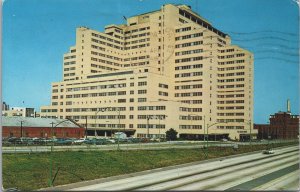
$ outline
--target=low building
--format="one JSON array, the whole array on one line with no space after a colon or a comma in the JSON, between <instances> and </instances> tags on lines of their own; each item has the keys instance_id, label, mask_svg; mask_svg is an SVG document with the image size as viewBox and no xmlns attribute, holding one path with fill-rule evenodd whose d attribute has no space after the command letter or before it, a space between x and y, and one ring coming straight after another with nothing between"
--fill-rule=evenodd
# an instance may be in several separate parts
<instances>
[{"instance_id":1,"label":"low building","mask_svg":"<svg viewBox=\"0 0 300 192\"><path fill-rule=\"evenodd\" d=\"M280 112L273 114L275 115L270 115L270 116L269 120L270 124L255 124L254 127L258 132L258 139L297 139L299 135L299 115L292 115L291 111L290 102L291 101L287 100L287 112Z\"/></svg>"},{"instance_id":2,"label":"low building","mask_svg":"<svg viewBox=\"0 0 300 192\"><path fill-rule=\"evenodd\" d=\"M254 124L254 129L258 131L257 138L260 139L267 139L270 133L270 124Z\"/></svg>"},{"instance_id":3,"label":"low building","mask_svg":"<svg viewBox=\"0 0 300 192\"><path fill-rule=\"evenodd\" d=\"M52 133L55 138L82 138L85 134L85 129L79 125L75 122L69 119L56 119L44 118L22 117L10 117L2 116L2 138L9 137L30 137L47 138L51 138Z\"/></svg>"},{"instance_id":4,"label":"low building","mask_svg":"<svg viewBox=\"0 0 300 192\"><path fill-rule=\"evenodd\" d=\"M291 113L287 112L279 112L275 114L270 116L270 129L269 136L276 139L297 139L299 134L299 115L292 115Z\"/></svg>"}]
</instances>

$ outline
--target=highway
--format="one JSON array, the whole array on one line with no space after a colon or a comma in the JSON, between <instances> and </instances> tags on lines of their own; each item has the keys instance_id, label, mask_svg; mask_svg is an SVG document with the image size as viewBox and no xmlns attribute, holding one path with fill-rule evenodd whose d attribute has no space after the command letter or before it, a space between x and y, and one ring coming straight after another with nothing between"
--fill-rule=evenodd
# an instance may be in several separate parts
<instances>
[{"instance_id":1,"label":"highway","mask_svg":"<svg viewBox=\"0 0 300 192\"><path fill-rule=\"evenodd\" d=\"M299 189L299 146L294 146L285 148L277 149L274 154L262 154L261 152L232 157L223 158L186 165L150 170L138 173L125 175L119 177L115 177L96 180L89 182L84 182L66 185L62 187L55 187L51 190L88 191L114 191L121 190L152 191L161 190L159 191L171 190L178 191L193 190L197 191L202 190L226 190L230 191L239 190L295 190Z\"/></svg>"}]
</instances>

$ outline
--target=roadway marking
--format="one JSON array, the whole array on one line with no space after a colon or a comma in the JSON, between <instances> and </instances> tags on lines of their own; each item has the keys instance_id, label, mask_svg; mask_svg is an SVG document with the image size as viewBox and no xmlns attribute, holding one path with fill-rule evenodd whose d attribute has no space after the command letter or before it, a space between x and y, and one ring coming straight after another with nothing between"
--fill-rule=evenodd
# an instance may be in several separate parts
<instances>
[{"instance_id":1,"label":"roadway marking","mask_svg":"<svg viewBox=\"0 0 300 192\"><path fill-rule=\"evenodd\" d=\"M261 177L255 179L227 189L225 190L228 191L234 191L243 190L250 191L250 190L259 186L267 183L273 180L283 176L297 170L299 170L299 164L296 164L292 165L283 169L270 173Z\"/></svg>"}]
</instances>

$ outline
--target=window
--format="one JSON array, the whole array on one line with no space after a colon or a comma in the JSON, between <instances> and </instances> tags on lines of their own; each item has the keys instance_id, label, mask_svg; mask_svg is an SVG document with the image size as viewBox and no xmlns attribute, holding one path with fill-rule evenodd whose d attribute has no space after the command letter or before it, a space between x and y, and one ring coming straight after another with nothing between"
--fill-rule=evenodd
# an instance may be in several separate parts
<instances>
[{"instance_id":1,"label":"window","mask_svg":"<svg viewBox=\"0 0 300 192\"><path fill-rule=\"evenodd\" d=\"M147 92L147 90L138 90L138 94L146 94Z\"/></svg>"}]
</instances>

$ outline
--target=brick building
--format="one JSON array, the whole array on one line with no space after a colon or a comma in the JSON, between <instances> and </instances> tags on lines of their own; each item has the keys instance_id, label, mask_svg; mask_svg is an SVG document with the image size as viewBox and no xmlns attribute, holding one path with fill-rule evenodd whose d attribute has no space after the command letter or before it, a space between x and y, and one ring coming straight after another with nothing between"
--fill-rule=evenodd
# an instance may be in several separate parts
<instances>
[{"instance_id":1,"label":"brick building","mask_svg":"<svg viewBox=\"0 0 300 192\"><path fill-rule=\"evenodd\" d=\"M57 119L43 118L21 117L8 117L2 116L2 138L9 137L31 137L46 138L50 138L52 134L58 138L82 138L85 134L85 128L81 127L75 122L71 120L67 119Z\"/></svg>"},{"instance_id":2,"label":"brick building","mask_svg":"<svg viewBox=\"0 0 300 192\"><path fill-rule=\"evenodd\" d=\"M255 124L253 128L258 130L258 139L267 139L268 137L271 139L297 139L299 134L299 115L293 115L289 112L279 112L272 115L270 115L270 124Z\"/></svg>"}]
</instances>

